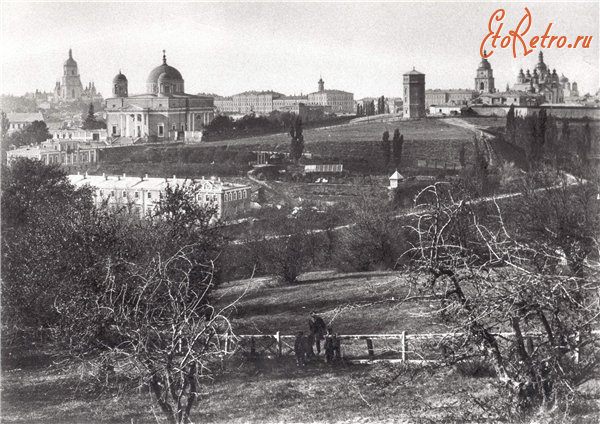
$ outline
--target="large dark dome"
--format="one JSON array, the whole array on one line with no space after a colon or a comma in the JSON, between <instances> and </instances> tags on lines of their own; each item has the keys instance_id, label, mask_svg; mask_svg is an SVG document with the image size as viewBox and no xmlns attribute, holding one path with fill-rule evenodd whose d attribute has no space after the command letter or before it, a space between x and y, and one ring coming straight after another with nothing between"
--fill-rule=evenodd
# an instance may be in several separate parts
<instances>
[{"instance_id":1,"label":"large dark dome","mask_svg":"<svg viewBox=\"0 0 600 424\"><path fill-rule=\"evenodd\" d=\"M120 73L116 75L113 79L113 84L115 84L121 82L126 82L128 81L125 75L121 73L121 71L118 72Z\"/></svg>"},{"instance_id":2,"label":"large dark dome","mask_svg":"<svg viewBox=\"0 0 600 424\"><path fill-rule=\"evenodd\" d=\"M167 64L166 57L163 49L163 64L151 70L146 82L147 92L155 94L163 93L168 94L184 93L184 81L180 72L175 68ZM161 77L161 81L159 81L159 77Z\"/></svg>"},{"instance_id":3,"label":"large dark dome","mask_svg":"<svg viewBox=\"0 0 600 424\"><path fill-rule=\"evenodd\" d=\"M147 83L157 83L160 75L164 73L168 79L173 80L183 80L181 73L175 68L168 65L165 63L157 67L152 70L147 79Z\"/></svg>"}]
</instances>

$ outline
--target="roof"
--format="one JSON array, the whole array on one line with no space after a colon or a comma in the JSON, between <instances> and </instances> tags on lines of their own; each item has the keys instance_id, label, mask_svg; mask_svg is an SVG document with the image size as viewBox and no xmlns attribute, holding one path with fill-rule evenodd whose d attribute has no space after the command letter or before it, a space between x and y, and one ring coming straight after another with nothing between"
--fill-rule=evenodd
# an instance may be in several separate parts
<instances>
[{"instance_id":1,"label":"roof","mask_svg":"<svg viewBox=\"0 0 600 424\"><path fill-rule=\"evenodd\" d=\"M388 178L391 180L403 180L404 178L397 170Z\"/></svg>"},{"instance_id":2,"label":"roof","mask_svg":"<svg viewBox=\"0 0 600 424\"><path fill-rule=\"evenodd\" d=\"M44 118L41 112L29 113L18 113L7 113L7 119L11 122L23 122L30 123L34 121L43 121Z\"/></svg>"},{"instance_id":3,"label":"roof","mask_svg":"<svg viewBox=\"0 0 600 424\"><path fill-rule=\"evenodd\" d=\"M309 95L316 94L324 93L333 94L349 94L353 95L353 93L347 92L342 90L332 89L326 89L326 90L314 92L309 94Z\"/></svg>"},{"instance_id":4,"label":"roof","mask_svg":"<svg viewBox=\"0 0 600 424\"><path fill-rule=\"evenodd\" d=\"M166 61L166 55L163 49L163 63L151 71L147 79L147 84L156 84L160 75L165 74L163 78L171 80L176 80L183 81L183 78L181 74L177 69L173 67L168 65Z\"/></svg>"},{"instance_id":5,"label":"roof","mask_svg":"<svg viewBox=\"0 0 600 424\"><path fill-rule=\"evenodd\" d=\"M233 95L232 97L236 96L247 95L263 95L270 94L274 96L283 97L286 95L270 90L259 91L255 90L250 90L244 92Z\"/></svg>"},{"instance_id":6,"label":"roof","mask_svg":"<svg viewBox=\"0 0 600 424\"><path fill-rule=\"evenodd\" d=\"M126 76L119 71L119 72L113 79L113 84L117 83L122 81L127 82L127 80Z\"/></svg>"},{"instance_id":7,"label":"roof","mask_svg":"<svg viewBox=\"0 0 600 424\"><path fill-rule=\"evenodd\" d=\"M121 176L117 176L77 174L78 175L68 175L70 183L78 187L88 185L97 189L120 190L151 190L160 191L165 190L167 186L174 187L178 186L181 187L193 184L200 187L201 191L218 192L223 190L249 188L249 185L236 184L222 181L214 177L197 179L178 178L174 175L173 178L143 177L135 177L124 174Z\"/></svg>"},{"instance_id":8,"label":"roof","mask_svg":"<svg viewBox=\"0 0 600 424\"><path fill-rule=\"evenodd\" d=\"M517 96L524 97L538 97L539 95L540 94L533 93L529 93L524 91L518 90L508 90L510 91L491 93L485 93L481 94L481 97L491 97L495 98L506 97L513 97Z\"/></svg>"},{"instance_id":9,"label":"roof","mask_svg":"<svg viewBox=\"0 0 600 424\"><path fill-rule=\"evenodd\" d=\"M426 75L422 73L418 71L417 72L413 66L413 68L412 70L405 73L403 74L406 75Z\"/></svg>"}]
</instances>

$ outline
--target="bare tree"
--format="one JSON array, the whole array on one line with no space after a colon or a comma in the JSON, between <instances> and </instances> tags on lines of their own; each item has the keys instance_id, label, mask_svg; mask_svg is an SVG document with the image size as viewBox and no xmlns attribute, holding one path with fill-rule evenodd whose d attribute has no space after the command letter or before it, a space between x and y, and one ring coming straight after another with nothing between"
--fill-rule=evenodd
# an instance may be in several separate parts
<instances>
[{"instance_id":1,"label":"bare tree","mask_svg":"<svg viewBox=\"0 0 600 424\"><path fill-rule=\"evenodd\" d=\"M131 373L150 389L156 402L169 423L190 423L192 409L197 402L201 384L218 369L223 358L228 352L222 334L233 333L226 313L232 305L227 305L217 311L211 304L208 296L214 286L214 266L210 263L200 263L195 260L194 246L185 246L169 258L162 258L159 254L147 267L131 267L128 272L117 277L110 266L106 278L105 290L97 301L96 314L106 316L108 324L105 330L107 334L100 359L111 368L116 366Z\"/></svg>"},{"instance_id":2,"label":"bare tree","mask_svg":"<svg viewBox=\"0 0 600 424\"><path fill-rule=\"evenodd\" d=\"M600 312L598 293L598 270L584 261L580 265L590 268L584 273L560 264L561 251L549 248L541 251L534 238L520 237L518 226L507 223L507 211L495 202L472 201L452 193L445 184L438 183L423 190L417 199L424 210L411 227L420 240L408 253L413 255L413 264L418 276L414 281L421 289L431 292L440 299L440 313L450 328L464 336L444 347L447 357L457 360L483 355L491 361L503 388L515 398L513 414L568 408L577 392L577 387L595 375L599 358L592 331ZM588 232L598 234L598 228L589 223ZM540 266L540 253L544 255L545 263L552 266ZM574 202L571 212L575 213L576 207Z\"/></svg>"}]
</instances>

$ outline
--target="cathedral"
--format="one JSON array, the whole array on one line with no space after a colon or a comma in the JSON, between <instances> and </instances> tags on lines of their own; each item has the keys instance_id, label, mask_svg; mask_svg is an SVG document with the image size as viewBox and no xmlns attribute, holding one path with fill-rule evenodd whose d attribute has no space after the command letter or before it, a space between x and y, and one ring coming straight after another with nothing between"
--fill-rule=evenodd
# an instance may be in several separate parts
<instances>
[{"instance_id":1,"label":"cathedral","mask_svg":"<svg viewBox=\"0 0 600 424\"><path fill-rule=\"evenodd\" d=\"M113 88L111 98L106 99L105 108L107 127L110 136L114 138L123 137L154 142L181 140L191 137L202 130L203 126L211 122L214 116L214 97L186 94L184 90L184 80L180 72L175 68L167 64L166 54L163 50L162 63L150 72L146 82L146 94L130 95L128 91L128 81L125 75L120 72L114 77L112 84Z\"/></svg>"},{"instance_id":2,"label":"cathedral","mask_svg":"<svg viewBox=\"0 0 600 424\"><path fill-rule=\"evenodd\" d=\"M73 58L71 49L69 49L69 58L64 62L63 69L63 75L60 81L57 81L54 91L54 101L57 102L64 101L69 102L81 100L87 102L91 102L95 100L102 100L102 96L96 89L93 83L89 83L87 87L84 90L78 71L78 64Z\"/></svg>"},{"instance_id":3,"label":"cathedral","mask_svg":"<svg viewBox=\"0 0 600 424\"><path fill-rule=\"evenodd\" d=\"M530 93L542 94L546 103L564 103L566 98L571 98L578 97L578 90L576 82L571 83L563 74L560 78L555 69L551 70L544 62L541 50L538 56L539 60L532 72L529 69L524 73L522 68L517 76L517 83L513 85L512 89L524 91Z\"/></svg>"}]
</instances>

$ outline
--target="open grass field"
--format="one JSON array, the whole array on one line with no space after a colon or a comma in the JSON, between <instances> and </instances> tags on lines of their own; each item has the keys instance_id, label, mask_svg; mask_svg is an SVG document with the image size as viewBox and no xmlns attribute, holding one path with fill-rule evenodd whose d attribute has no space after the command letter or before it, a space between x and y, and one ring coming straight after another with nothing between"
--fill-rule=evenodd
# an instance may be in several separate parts
<instances>
[{"instance_id":1,"label":"open grass field","mask_svg":"<svg viewBox=\"0 0 600 424\"><path fill-rule=\"evenodd\" d=\"M473 396L484 403L494 395L494 378L476 368L420 367L399 364L353 365L327 365L321 359L303 368L297 368L291 356L279 359L247 361L242 358L225 363L221 373L202 387L193 419L196 423L424 423L455 423L494 422L482 420L483 412L473 400ZM398 301L409 294L402 273L384 272L345 274L320 272L304 274L299 285L283 286L268 278L225 283L215 294L220 306L229 303L243 294L231 316L238 333L292 333L307 327L307 314L314 309L337 331L344 334L444 331L444 327L433 314L434 306L425 300L403 303ZM123 390L117 383L103 389L88 369L71 365L68 369L56 367L44 356L31 349L29 362L10 360L2 363L2 421L7 423L48 424L126 423L133 424L164 422L158 411L151 409L147 388ZM596 408L579 410L576 420L555 422L596 423ZM587 389L592 407L600 397L600 385L594 382Z\"/></svg>"}]
</instances>

